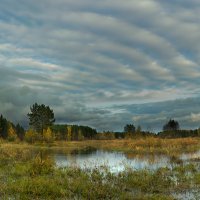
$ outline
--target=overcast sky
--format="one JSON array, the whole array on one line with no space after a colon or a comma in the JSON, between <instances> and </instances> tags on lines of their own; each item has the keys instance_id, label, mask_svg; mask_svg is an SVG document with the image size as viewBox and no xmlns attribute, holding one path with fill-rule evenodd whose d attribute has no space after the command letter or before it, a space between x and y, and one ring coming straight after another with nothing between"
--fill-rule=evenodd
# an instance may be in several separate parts
<instances>
[{"instance_id":1,"label":"overcast sky","mask_svg":"<svg viewBox=\"0 0 200 200\"><path fill-rule=\"evenodd\" d=\"M54 111L57 123L79 124L92 126L100 130L123 130L124 125L128 123L140 124L143 129L154 131L160 130L165 122L171 118L178 120L182 128L196 128L200 126L200 0L85 0L1 0L0 5L0 113L16 123L28 124L27 114L30 106L34 103L49 105Z\"/></svg>"}]
</instances>

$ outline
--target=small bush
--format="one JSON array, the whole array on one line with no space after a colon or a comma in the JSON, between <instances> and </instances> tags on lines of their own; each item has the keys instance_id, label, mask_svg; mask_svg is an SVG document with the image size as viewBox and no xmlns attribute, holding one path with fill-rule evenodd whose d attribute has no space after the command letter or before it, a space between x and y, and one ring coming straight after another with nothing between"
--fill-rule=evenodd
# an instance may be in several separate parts
<instances>
[{"instance_id":1,"label":"small bush","mask_svg":"<svg viewBox=\"0 0 200 200\"><path fill-rule=\"evenodd\" d=\"M53 173L55 164L53 160L54 159L48 158L50 157L44 158L42 158L42 154L41 153L39 154L35 157L31 163L30 168L30 174L31 176L42 175L49 174Z\"/></svg>"}]
</instances>

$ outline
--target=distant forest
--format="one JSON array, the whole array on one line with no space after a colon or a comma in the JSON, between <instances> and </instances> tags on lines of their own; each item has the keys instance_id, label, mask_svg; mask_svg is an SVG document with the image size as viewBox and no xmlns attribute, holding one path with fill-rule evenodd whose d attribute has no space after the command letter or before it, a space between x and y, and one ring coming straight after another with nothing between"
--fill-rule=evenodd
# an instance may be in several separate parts
<instances>
[{"instance_id":1,"label":"distant forest","mask_svg":"<svg viewBox=\"0 0 200 200\"><path fill-rule=\"evenodd\" d=\"M74 141L89 140L93 139L100 140L123 139L124 138L128 139L132 139L140 137L157 137L166 138L189 137L200 137L200 129L190 130L181 130L179 123L173 119L171 119L163 125L163 130L157 134L151 132L143 131L140 126L136 127L132 124L126 124L123 131L119 132L106 131L102 132L97 132L97 130L88 126L84 126L63 124L55 124L54 112L50 107L43 104L39 106L36 102L30 109L31 112L27 114L29 121L30 128L26 130L19 124L15 125L1 115L0 118L0 138L10 141L20 140L30 142L28 143L33 143L37 141L47 142L49 143L57 140Z\"/></svg>"}]
</instances>

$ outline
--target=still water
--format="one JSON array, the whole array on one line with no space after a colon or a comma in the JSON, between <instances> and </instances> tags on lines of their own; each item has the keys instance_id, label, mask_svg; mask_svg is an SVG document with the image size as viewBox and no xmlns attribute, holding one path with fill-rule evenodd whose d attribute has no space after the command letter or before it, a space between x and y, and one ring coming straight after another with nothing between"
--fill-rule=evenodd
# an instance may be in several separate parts
<instances>
[{"instance_id":1,"label":"still water","mask_svg":"<svg viewBox=\"0 0 200 200\"><path fill-rule=\"evenodd\" d=\"M167 156L163 155L143 155L127 154L119 152L113 152L93 149L86 151L78 151L71 154L58 153L54 153L53 156L58 167L79 167L82 169L93 169L97 168L99 169L105 167L112 172L121 172L127 168L138 169L148 169L152 170L157 169L161 167L168 167L172 166L172 164L176 162L171 158ZM199 152L187 154L183 154L178 158L178 162L185 163L194 159L200 161L200 150Z\"/></svg>"}]
</instances>

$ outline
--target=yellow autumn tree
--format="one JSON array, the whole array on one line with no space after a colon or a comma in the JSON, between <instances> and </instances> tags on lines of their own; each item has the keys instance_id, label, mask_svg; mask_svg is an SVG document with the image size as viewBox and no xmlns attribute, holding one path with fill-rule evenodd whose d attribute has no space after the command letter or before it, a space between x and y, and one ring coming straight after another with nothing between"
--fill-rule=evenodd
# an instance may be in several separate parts
<instances>
[{"instance_id":1,"label":"yellow autumn tree","mask_svg":"<svg viewBox=\"0 0 200 200\"><path fill-rule=\"evenodd\" d=\"M45 142L50 143L54 141L55 140L55 136L50 127L47 128L47 129L43 131L43 138Z\"/></svg>"},{"instance_id":2,"label":"yellow autumn tree","mask_svg":"<svg viewBox=\"0 0 200 200\"><path fill-rule=\"evenodd\" d=\"M37 135L36 131L35 131L31 129L30 129L26 131L25 136L25 141L27 141L29 143L34 143L37 139Z\"/></svg>"},{"instance_id":3,"label":"yellow autumn tree","mask_svg":"<svg viewBox=\"0 0 200 200\"><path fill-rule=\"evenodd\" d=\"M71 141L72 139L72 127L71 126L67 126L67 141Z\"/></svg>"},{"instance_id":4,"label":"yellow autumn tree","mask_svg":"<svg viewBox=\"0 0 200 200\"><path fill-rule=\"evenodd\" d=\"M78 131L78 140L80 141L84 140L84 137L80 128Z\"/></svg>"},{"instance_id":5,"label":"yellow autumn tree","mask_svg":"<svg viewBox=\"0 0 200 200\"><path fill-rule=\"evenodd\" d=\"M10 141L15 141L17 138L16 130L14 129L11 123L9 123L8 126L8 135L7 139Z\"/></svg>"}]
</instances>

